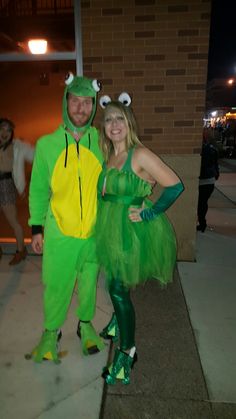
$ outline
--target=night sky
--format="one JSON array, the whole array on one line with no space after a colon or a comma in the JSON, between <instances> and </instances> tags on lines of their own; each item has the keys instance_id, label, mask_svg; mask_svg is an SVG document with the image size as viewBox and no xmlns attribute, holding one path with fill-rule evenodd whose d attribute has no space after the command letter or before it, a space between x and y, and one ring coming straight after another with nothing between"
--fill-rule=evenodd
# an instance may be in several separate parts
<instances>
[{"instance_id":1,"label":"night sky","mask_svg":"<svg viewBox=\"0 0 236 419\"><path fill-rule=\"evenodd\" d=\"M235 10L236 6L236 0L212 0L212 14L210 36L208 70L208 80L215 78L225 78L236 76L236 14Z\"/></svg>"}]
</instances>

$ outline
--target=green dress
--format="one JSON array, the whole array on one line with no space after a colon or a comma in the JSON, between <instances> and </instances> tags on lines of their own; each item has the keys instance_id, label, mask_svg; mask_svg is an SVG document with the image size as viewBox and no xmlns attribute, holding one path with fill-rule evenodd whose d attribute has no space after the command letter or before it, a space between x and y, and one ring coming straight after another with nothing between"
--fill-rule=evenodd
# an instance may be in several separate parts
<instances>
[{"instance_id":1,"label":"green dress","mask_svg":"<svg viewBox=\"0 0 236 419\"><path fill-rule=\"evenodd\" d=\"M151 206L152 202L147 197L152 194L152 186L146 181L137 176L132 170L131 165L132 154L134 149L130 149L128 155L127 159L122 169L108 168L104 165L98 181L98 210L95 231L97 254L101 268L104 272L109 284L114 279L120 279L126 287L134 287L138 284L152 278L156 279L163 285L172 280L173 272L176 260L176 243L175 234L171 225L166 215L162 214L152 221L133 222L128 218L129 207L141 207L144 200L145 206Z\"/></svg>"}]
</instances>

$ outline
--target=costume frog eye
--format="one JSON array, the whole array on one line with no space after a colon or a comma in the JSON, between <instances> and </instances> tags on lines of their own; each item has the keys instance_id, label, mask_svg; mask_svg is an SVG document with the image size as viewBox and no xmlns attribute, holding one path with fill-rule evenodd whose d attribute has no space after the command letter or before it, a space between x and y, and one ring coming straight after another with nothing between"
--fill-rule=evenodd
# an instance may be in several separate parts
<instances>
[{"instance_id":1,"label":"costume frog eye","mask_svg":"<svg viewBox=\"0 0 236 419\"><path fill-rule=\"evenodd\" d=\"M101 84L98 80L94 79L92 82L93 90L94 88L95 92L99 92L101 88Z\"/></svg>"},{"instance_id":2,"label":"costume frog eye","mask_svg":"<svg viewBox=\"0 0 236 419\"><path fill-rule=\"evenodd\" d=\"M124 104L122 105L129 106L131 103L131 98L127 92L123 92L119 95L118 100L120 102Z\"/></svg>"},{"instance_id":3,"label":"costume frog eye","mask_svg":"<svg viewBox=\"0 0 236 419\"><path fill-rule=\"evenodd\" d=\"M72 72L68 72L65 78L65 83L67 86L71 84L74 79L74 76Z\"/></svg>"},{"instance_id":4,"label":"costume frog eye","mask_svg":"<svg viewBox=\"0 0 236 419\"><path fill-rule=\"evenodd\" d=\"M104 110L105 108L108 104L110 101L111 103L111 98L109 96L105 95L101 97L99 101L100 105Z\"/></svg>"}]
</instances>

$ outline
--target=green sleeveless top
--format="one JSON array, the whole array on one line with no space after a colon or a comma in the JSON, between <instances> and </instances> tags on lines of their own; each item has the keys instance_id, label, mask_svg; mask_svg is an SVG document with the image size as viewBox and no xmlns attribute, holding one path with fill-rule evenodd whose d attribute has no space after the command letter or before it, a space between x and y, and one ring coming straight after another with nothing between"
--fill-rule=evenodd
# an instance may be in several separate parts
<instances>
[{"instance_id":1,"label":"green sleeveless top","mask_svg":"<svg viewBox=\"0 0 236 419\"><path fill-rule=\"evenodd\" d=\"M126 205L136 205L141 206L144 199L152 193L152 186L146 181L142 179L135 174L132 169L132 159L134 148L129 149L127 158L124 164L121 169L113 168L107 168L105 164L103 165L103 169L100 175L98 183L98 198L108 202L118 203Z\"/></svg>"}]
</instances>

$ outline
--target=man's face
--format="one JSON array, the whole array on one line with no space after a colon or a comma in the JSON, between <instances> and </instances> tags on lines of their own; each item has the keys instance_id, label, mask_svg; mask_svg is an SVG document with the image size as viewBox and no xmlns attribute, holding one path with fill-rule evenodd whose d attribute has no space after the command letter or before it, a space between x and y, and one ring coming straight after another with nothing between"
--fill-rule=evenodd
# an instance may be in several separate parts
<instances>
[{"instance_id":1,"label":"man's face","mask_svg":"<svg viewBox=\"0 0 236 419\"><path fill-rule=\"evenodd\" d=\"M76 96L72 94L68 94L67 104L68 114L71 121L75 126L80 127L84 126L86 124L90 117L92 112L93 106L93 98L89 97Z\"/></svg>"}]
</instances>

